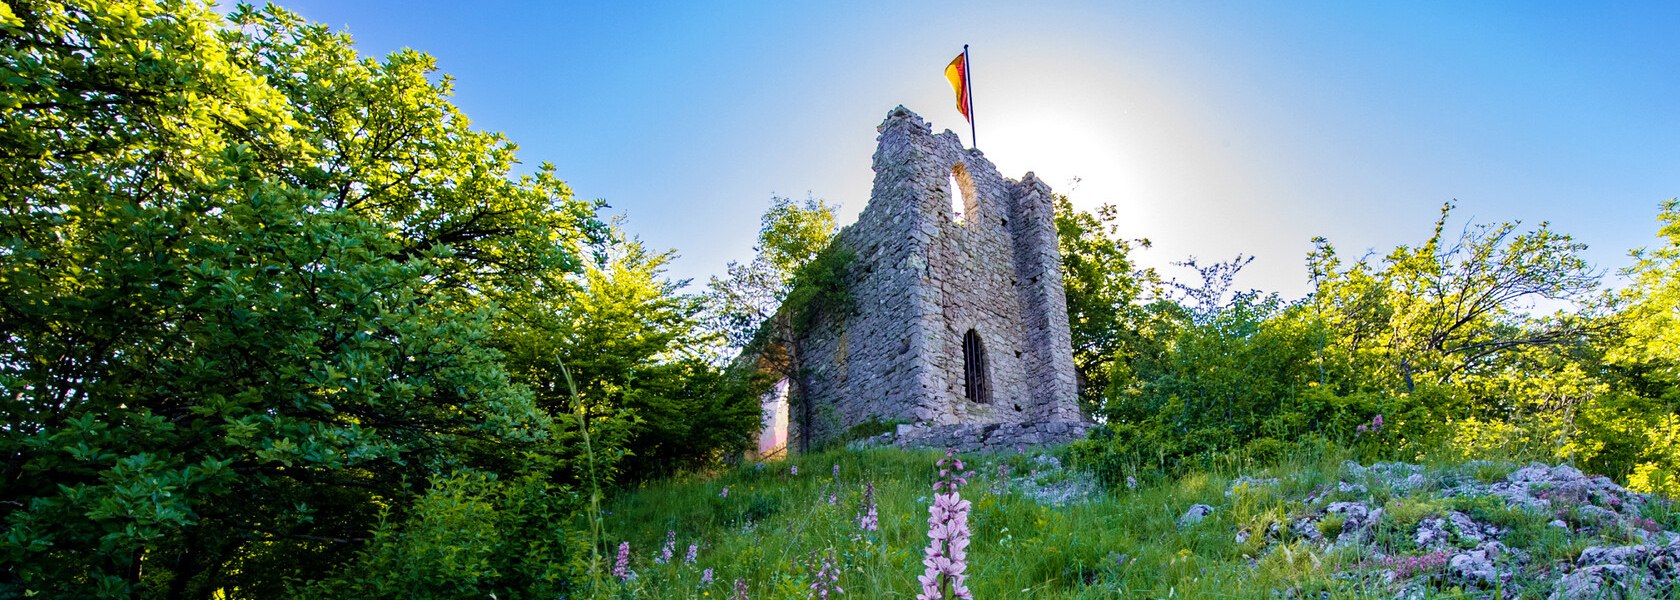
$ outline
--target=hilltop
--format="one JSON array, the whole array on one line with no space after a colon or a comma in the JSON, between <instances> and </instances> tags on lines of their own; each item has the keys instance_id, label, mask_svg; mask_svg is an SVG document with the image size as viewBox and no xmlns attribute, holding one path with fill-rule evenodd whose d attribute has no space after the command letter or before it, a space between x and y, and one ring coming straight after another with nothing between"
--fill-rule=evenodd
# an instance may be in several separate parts
<instances>
[{"instance_id":1,"label":"hilltop","mask_svg":"<svg viewBox=\"0 0 1680 600\"><path fill-rule=\"evenodd\" d=\"M875 175L885 193L846 230L833 200L770 198L752 251L701 285L672 273L682 250L638 235L605 202L576 194L559 168L498 133L474 128L438 58L413 49L365 57L351 36L274 5L220 8L190 0L0 1L0 152L0 331L0 599L723 597L739 579L753 598L847 591L855 597L908 597L920 572L931 505L951 541L941 577L971 574L978 597L1523 595L1670 594L1675 518L1668 502L1680 490L1680 198L1656 202L1656 230L1612 286L1580 241L1536 213L1469 222L1447 201L1430 226L1381 248L1330 227L1309 242L1302 297L1240 287L1253 256L1186 258L1168 272L1144 267L1149 240L1122 237L1134 217L1111 204L1085 210L1032 175L1012 182L980 161L984 153L903 113L886 123ZM934 488L936 454L875 449L806 453L792 461L739 467L743 453L881 438L1004 453L972 458L964 501ZM1241 224L1251 233L1317 217L1229 197L1275 217ZM1381 190L1336 205L1362 210L1394 202ZM1069 441L1068 450L1028 453L1015 445ZM734 359L755 340L771 350L761 361ZM713 204L674 195L671 205L715 212Z\"/></svg>"},{"instance_id":2,"label":"hilltop","mask_svg":"<svg viewBox=\"0 0 1680 600\"><path fill-rule=\"evenodd\" d=\"M1485 461L1359 464L1346 449L1321 445L1274 464L1257 464L1236 454L1180 475L1135 478L1109 489L1079 467L1069 450L1031 450L973 457L962 496L971 502L967 584L977 598L1190 597L1194 598L1393 597L1538 598L1673 597L1680 550L1680 513L1667 498L1630 492L1601 476L1588 476L1569 466ZM877 449L832 451L656 482L621 496L606 509L606 547L628 542L628 579L616 586L625 598L730 598L743 583L750 598L805 597L821 573L852 598L911 598L917 594L938 452ZM858 527L866 486L874 487L880 530L866 533ZM669 560L657 560L669 544Z\"/></svg>"}]
</instances>

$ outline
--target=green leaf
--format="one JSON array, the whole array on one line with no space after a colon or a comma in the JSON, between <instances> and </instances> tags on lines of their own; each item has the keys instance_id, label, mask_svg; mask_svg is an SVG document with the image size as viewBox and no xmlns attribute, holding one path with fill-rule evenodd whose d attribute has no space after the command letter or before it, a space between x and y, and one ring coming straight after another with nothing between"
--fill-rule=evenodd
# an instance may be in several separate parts
<instances>
[{"instance_id":1,"label":"green leaf","mask_svg":"<svg viewBox=\"0 0 1680 600\"><path fill-rule=\"evenodd\" d=\"M0 29L21 29L25 24L15 14L10 6L5 1L0 0Z\"/></svg>"}]
</instances>

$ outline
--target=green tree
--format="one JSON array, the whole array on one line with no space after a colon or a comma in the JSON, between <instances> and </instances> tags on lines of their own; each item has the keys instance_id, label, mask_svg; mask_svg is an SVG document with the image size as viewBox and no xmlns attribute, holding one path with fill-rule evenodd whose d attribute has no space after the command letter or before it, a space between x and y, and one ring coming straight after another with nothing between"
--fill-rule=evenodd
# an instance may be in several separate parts
<instances>
[{"instance_id":1,"label":"green tree","mask_svg":"<svg viewBox=\"0 0 1680 600\"><path fill-rule=\"evenodd\" d=\"M411 49L398 50L381 61L359 58L348 34L330 32L325 25L307 23L289 12L242 9L230 17L238 29L223 33L233 53L230 59L278 90L309 147L303 156L264 156L273 178L317 194L322 208L351 211L401 230L396 258L402 260L446 247L451 251L437 262L440 272L438 284L469 289L491 301L522 294L550 294L564 288L564 277L581 269L587 248L606 242L606 225L594 217L601 203L577 199L546 161L532 174L512 177L517 147L499 133L472 130L469 119L449 102L453 79L436 75L436 59Z\"/></svg>"},{"instance_id":2,"label":"green tree","mask_svg":"<svg viewBox=\"0 0 1680 600\"><path fill-rule=\"evenodd\" d=\"M1590 459L1597 454L1582 445L1575 417L1586 405L1601 401L1606 391L1601 345L1606 326L1597 289L1599 276L1580 256L1585 246L1543 224L1521 233L1517 223L1469 224L1455 238L1446 231L1453 205L1444 205L1430 236L1420 246L1399 246L1377 263L1369 256L1345 266L1327 241L1318 238L1307 262L1316 287L1310 303L1318 339L1314 357L1326 400L1339 402L1354 398L1372 399L1388 414L1394 447L1443 449L1442 444L1470 456L1504 456L1518 452L1539 458ZM1565 308L1547 316L1533 312L1540 303L1562 304Z\"/></svg>"},{"instance_id":3,"label":"green tree","mask_svg":"<svg viewBox=\"0 0 1680 600\"><path fill-rule=\"evenodd\" d=\"M529 304L509 307L517 318L509 320L501 335L514 377L537 391L539 403L555 412L566 412L572 400L569 387L554 366L556 359L568 366L580 400L604 432L624 441L610 444L635 449L620 465L630 480L701 466L744 450L756 428L759 408L746 380L715 364L703 351L716 345L718 334L703 327L704 298L680 292L688 282L668 279L664 273L675 252L653 253L638 239L627 239L616 230L604 253L589 261L579 283L563 296L528 297Z\"/></svg>"},{"instance_id":4,"label":"green tree","mask_svg":"<svg viewBox=\"0 0 1680 600\"><path fill-rule=\"evenodd\" d=\"M11 3L0 19L0 106L0 331L0 412L0 597L278 597L295 582L333 579L343 563L389 555L378 531L401 533L413 570L450 574L452 588L417 580L366 595L534 594L561 589L580 565L563 529L579 499L565 484L576 466L562 460L569 428L542 409L528 388L511 382L493 345L497 305L560 284L604 231L590 202L576 201L546 166L533 176L512 178L513 146L496 136L474 132L447 101L448 81L432 82L430 58L406 50L381 61L359 59L348 40L281 10L238 8L227 23L197 2L136 0L70 4L40 0ZM523 523L525 530L490 542L433 538L410 528L477 497L492 509L454 511L463 532ZM454 546L484 558L454 565Z\"/></svg>"},{"instance_id":5,"label":"green tree","mask_svg":"<svg viewBox=\"0 0 1680 600\"><path fill-rule=\"evenodd\" d=\"M1205 266L1192 259L1177 264L1195 270L1199 283L1167 282L1178 298L1159 300L1145 307L1147 332L1123 359L1115 359L1104 415L1123 435L1116 443L1158 456L1179 458L1210 455L1267 435L1278 437L1306 433L1311 424L1289 416L1300 409L1296 401L1312 378L1310 336L1294 315L1301 306L1284 302L1276 295L1249 291L1231 292L1233 279L1252 258L1241 257Z\"/></svg>"},{"instance_id":6,"label":"green tree","mask_svg":"<svg viewBox=\"0 0 1680 600\"><path fill-rule=\"evenodd\" d=\"M1587 437L1594 447L1628 452L1617 464L1631 469L1630 488L1680 497L1680 411L1675 410L1680 396L1680 333L1676 333L1680 312L1680 200L1672 199L1661 204L1659 215L1661 245L1634 250L1635 264L1624 272L1631 284L1616 296L1622 310L1615 316L1621 333L1609 349L1608 358L1619 378L1619 394L1594 405L1590 424L1606 435Z\"/></svg>"},{"instance_id":7,"label":"green tree","mask_svg":"<svg viewBox=\"0 0 1680 600\"><path fill-rule=\"evenodd\" d=\"M1331 331L1339 332L1337 350L1347 353L1344 361L1369 369L1367 373L1411 392L1422 378L1436 384L1453 384L1496 373L1504 368L1498 360L1526 347L1558 347L1584 343L1594 322L1583 316L1591 307L1600 277L1580 255L1586 246L1552 230L1545 222L1532 231L1517 234L1516 223L1468 226L1454 242L1446 239L1445 228L1453 205L1444 205L1430 237L1418 247L1399 246L1385 258L1379 270L1365 258L1343 269L1328 241L1318 238L1308 264L1317 282L1313 303ZM1526 310L1534 301L1571 302L1582 309L1541 319L1529 318Z\"/></svg>"},{"instance_id":8,"label":"green tree","mask_svg":"<svg viewBox=\"0 0 1680 600\"><path fill-rule=\"evenodd\" d=\"M851 298L843 283L854 256L849 249L832 244L836 231L835 207L813 197L797 204L786 198L776 197L762 218L755 258L749 264L729 263L726 278L713 277L708 283L707 301L711 308L711 326L722 334L730 351L751 350L750 354L759 360L753 364L736 364L735 368L789 379L792 416L798 425L795 432L810 432L815 417L811 404L803 401L804 362L799 341L801 332L807 330L822 313L837 317L851 310ZM802 449L809 449L810 437L799 434L794 441Z\"/></svg>"},{"instance_id":9,"label":"green tree","mask_svg":"<svg viewBox=\"0 0 1680 600\"><path fill-rule=\"evenodd\" d=\"M1619 296L1624 306L1621 317L1626 334L1624 342L1614 353L1614 358L1623 362L1659 365L1672 379L1680 367L1680 199L1671 199L1660 205L1658 237L1665 243L1655 248L1642 248L1631 253L1637 262L1624 272L1632 282Z\"/></svg>"},{"instance_id":10,"label":"green tree","mask_svg":"<svg viewBox=\"0 0 1680 600\"><path fill-rule=\"evenodd\" d=\"M1257 292L1231 293L1233 277L1249 259L1203 266L1192 260L1181 264L1196 269L1200 282L1166 284L1176 297L1148 305L1138 331L1149 333L1114 360L1105 408L1112 438L1098 454L1135 465L1149 458L1180 460L1239 446L1271 451L1284 441L1318 433L1349 440L1382 436L1382 443L1367 445L1390 453L1438 450L1445 443L1468 453L1518 449L1531 455L1606 462L1620 461L1612 447L1632 428L1608 418L1619 407L1636 408L1603 381L1602 351L1595 348L1606 325L1597 315L1597 275L1579 256L1583 246L1545 226L1519 234L1514 223L1470 226L1453 242L1445 235L1448 205L1424 245L1398 247L1379 264L1368 257L1346 266L1323 238L1307 261L1316 289L1311 297L1291 304ZM1528 313L1533 300L1574 302L1575 309L1541 317ZM1378 434L1356 429L1380 413L1387 417Z\"/></svg>"},{"instance_id":11,"label":"green tree","mask_svg":"<svg viewBox=\"0 0 1680 600\"><path fill-rule=\"evenodd\" d=\"M751 345L765 323L776 313L795 286L797 275L823 253L837 231L836 206L817 198L808 198L801 204L784 197L772 197L770 206L761 217L761 226L754 249L756 254L749 263L729 262L724 278L713 276L708 283L708 302L712 305L711 326L721 333L732 348L737 350Z\"/></svg>"},{"instance_id":12,"label":"green tree","mask_svg":"<svg viewBox=\"0 0 1680 600\"><path fill-rule=\"evenodd\" d=\"M1128 363L1135 358L1148 330L1145 304L1156 295L1159 282L1154 270L1138 268L1130 256L1134 248L1149 248L1149 240L1126 240L1117 235L1117 209L1112 205L1099 206L1094 212L1077 211L1065 195L1054 195L1054 221L1057 231L1074 358L1081 399L1087 410L1098 410L1108 386L1112 362Z\"/></svg>"}]
</instances>

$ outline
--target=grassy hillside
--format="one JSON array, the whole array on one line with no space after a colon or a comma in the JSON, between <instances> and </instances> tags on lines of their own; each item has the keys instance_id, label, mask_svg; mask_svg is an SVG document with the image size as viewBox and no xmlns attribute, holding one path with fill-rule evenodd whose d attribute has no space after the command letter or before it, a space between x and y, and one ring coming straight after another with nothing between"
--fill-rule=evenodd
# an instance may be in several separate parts
<instances>
[{"instance_id":1,"label":"grassy hillside","mask_svg":"<svg viewBox=\"0 0 1680 600\"><path fill-rule=\"evenodd\" d=\"M1673 597L1671 571L1680 554L1680 515L1667 500L1627 492L1602 478L1584 477L1571 469L1494 463L1358 465L1336 446L1299 450L1280 464L1259 464L1229 455L1213 467L1175 477L1156 476L1106 491L1055 451L972 457L963 497L971 502L967 581L976 598L1198 597L1205 598L1348 597L1600 597L1617 590L1635 597ZM828 561L848 598L914 598L919 588L937 451L868 450L827 452L653 483L619 497L604 514L608 567L621 543L628 542L629 579L621 582L605 572L613 596L636 598L734 598L743 583L750 598L805 598ZM878 503L879 531L861 532L857 522L867 483L873 485ZM1186 517L1198 503L1212 510L1197 523Z\"/></svg>"}]
</instances>

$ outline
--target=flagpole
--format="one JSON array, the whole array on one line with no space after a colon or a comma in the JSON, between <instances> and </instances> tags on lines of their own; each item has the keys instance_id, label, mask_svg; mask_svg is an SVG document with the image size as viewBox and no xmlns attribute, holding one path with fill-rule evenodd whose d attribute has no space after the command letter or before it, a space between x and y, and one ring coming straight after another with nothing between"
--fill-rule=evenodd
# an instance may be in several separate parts
<instances>
[{"instance_id":1,"label":"flagpole","mask_svg":"<svg viewBox=\"0 0 1680 600\"><path fill-rule=\"evenodd\" d=\"M964 46L964 67L963 71L967 92L968 115L971 126L971 146L977 150L977 135L974 121L973 98L973 89L971 81L971 71L972 67L969 57L969 47L966 43Z\"/></svg>"}]
</instances>

